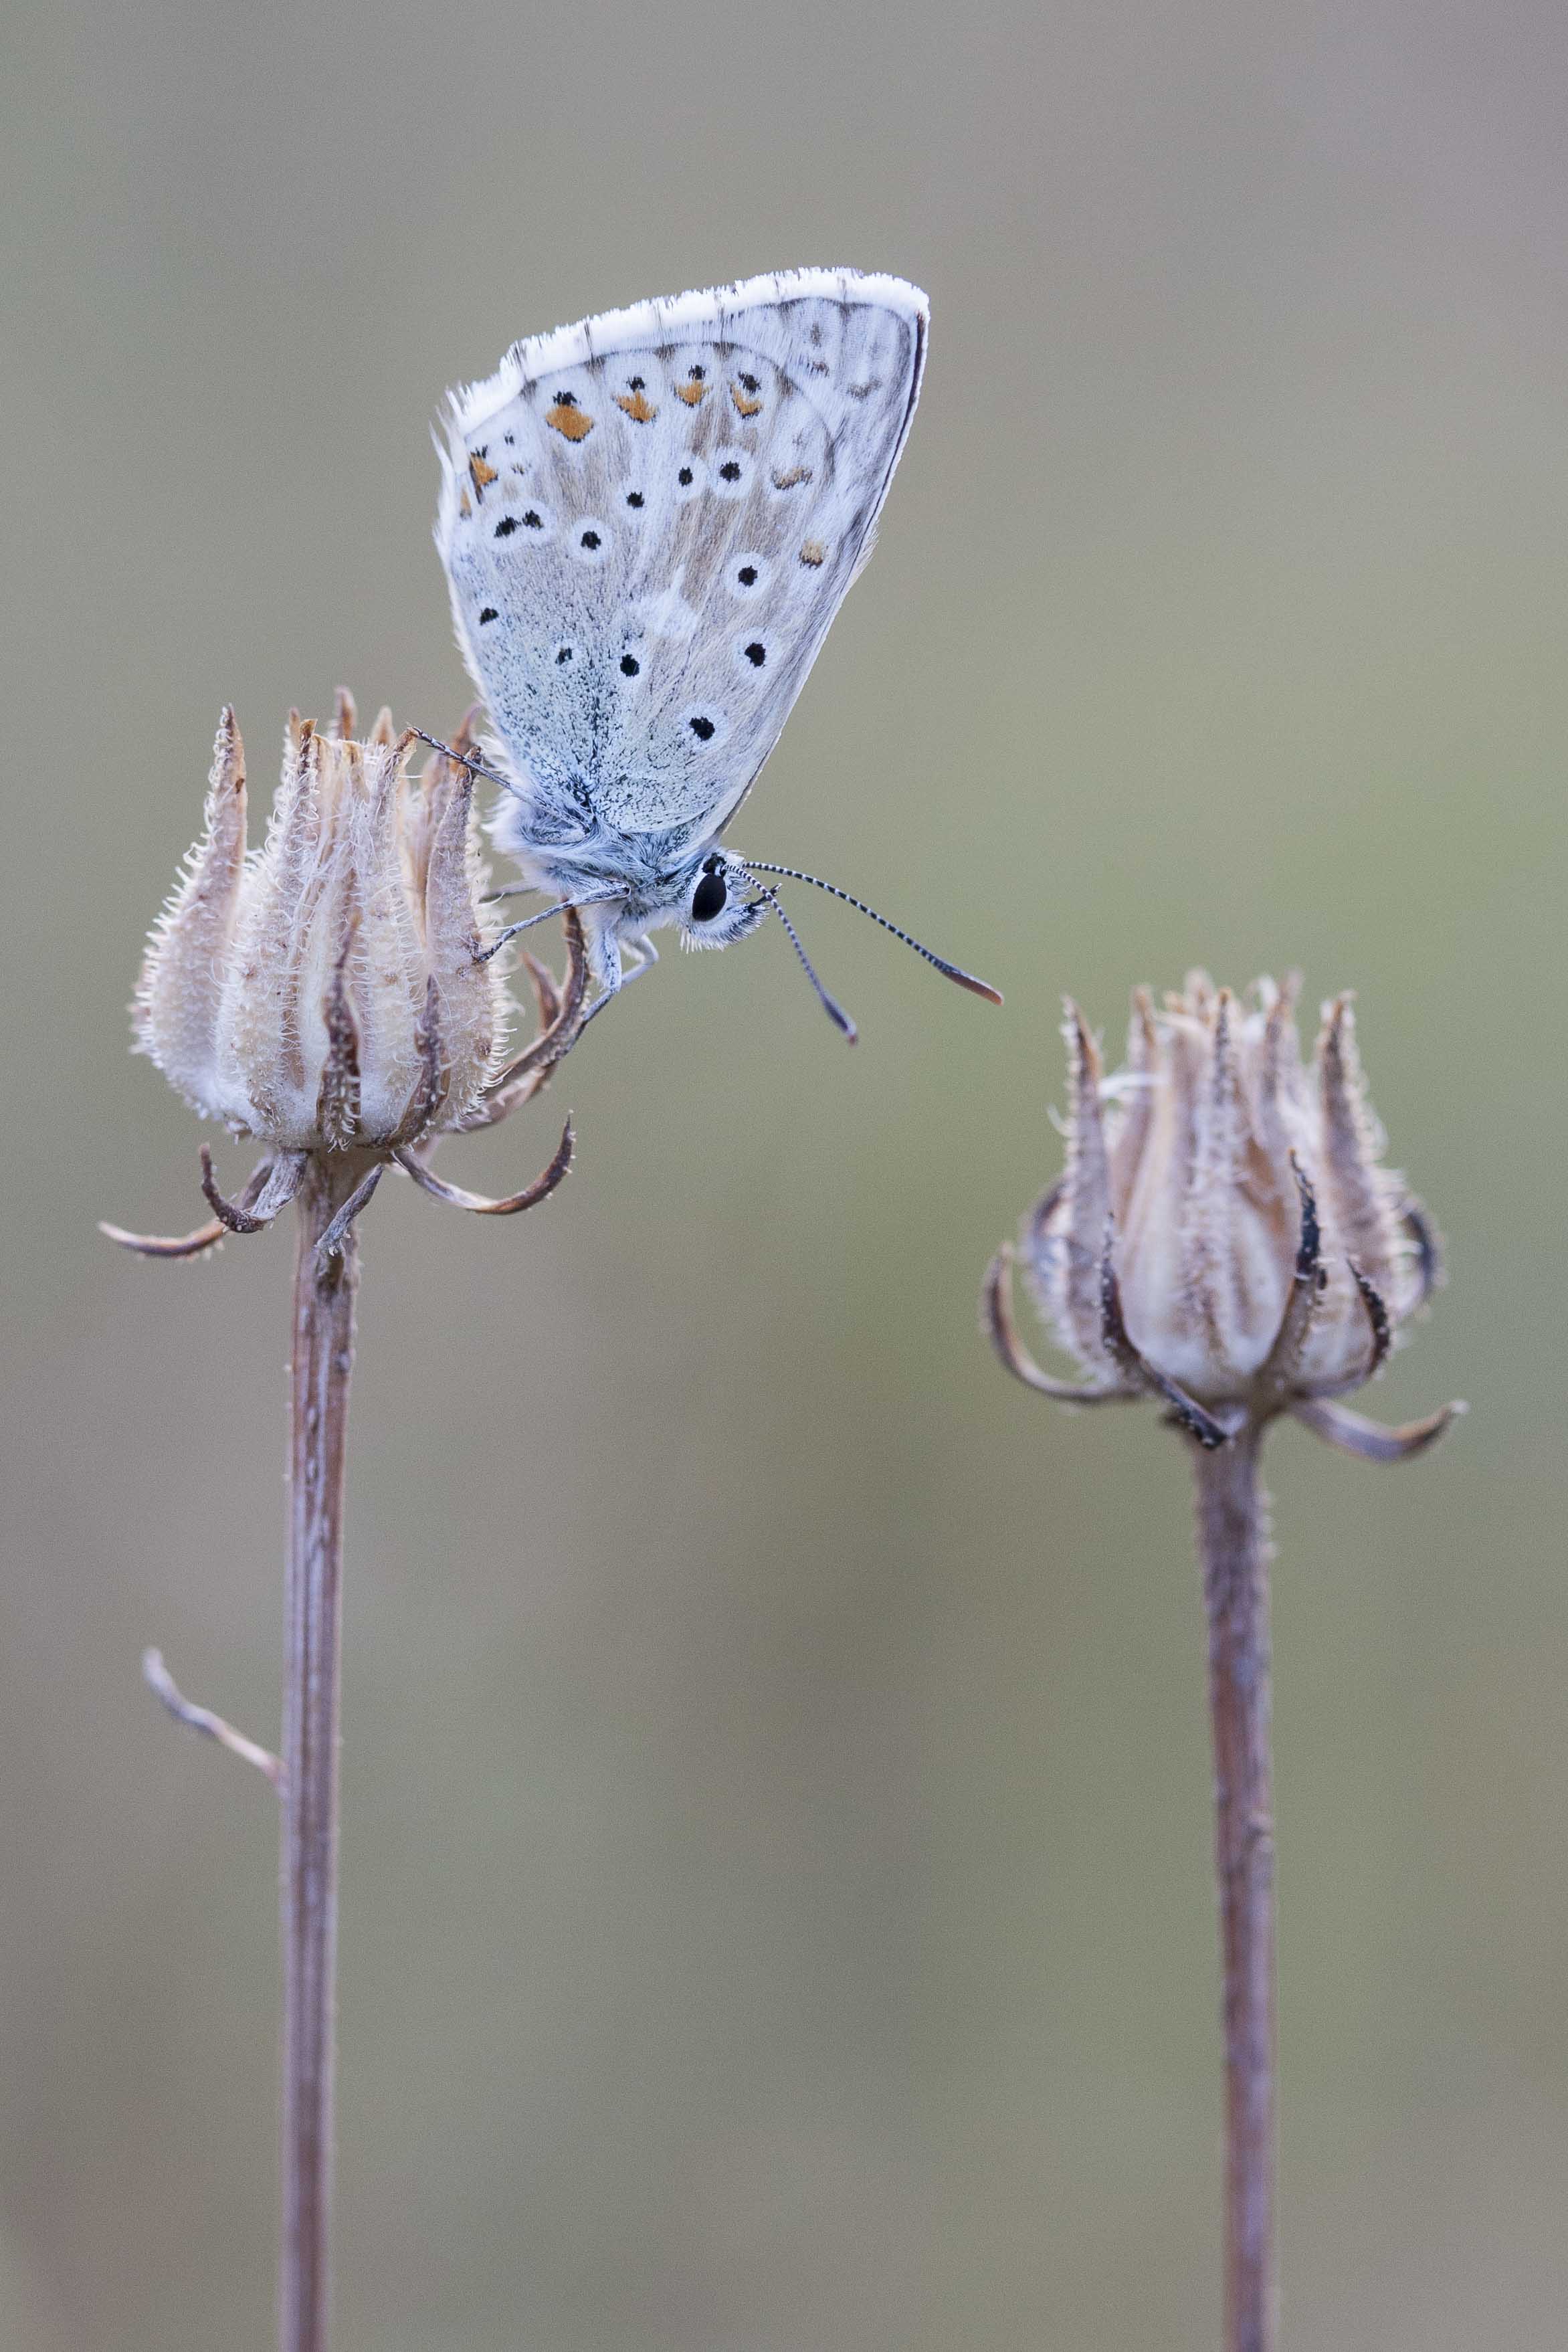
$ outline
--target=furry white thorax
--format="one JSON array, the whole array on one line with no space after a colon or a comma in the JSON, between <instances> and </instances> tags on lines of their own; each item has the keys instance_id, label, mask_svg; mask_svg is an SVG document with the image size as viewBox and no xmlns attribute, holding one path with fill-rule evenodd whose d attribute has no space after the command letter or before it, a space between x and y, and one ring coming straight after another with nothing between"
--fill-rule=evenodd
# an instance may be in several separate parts
<instances>
[{"instance_id":1,"label":"furry white thorax","mask_svg":"<svg viewBox=\"0 0 1568 2352\"><path fill-rule=\"evenodd\" d=\"M686 834L626 835L605 831L567 850L554 845L545 852L528 840L519 800L507 795L488 827L495 845L516 861L530 885L552 898L581 908L591 975L604 993L615 994L625 978L622 951L632 953L634 972L656 959L648 934L679 923L683 949L721 949L757 929L769 903L742 861L700 841L693 847ZM721 879L722 903L718 912L700 919L691 911L705 868L710 869L709 898Z\"/></svg>"},{"instance_id":2,"label":"furry white thorax","mask_svg":"<svg viewBox=\"0 0 1568 2352\"><path fill-rule=\"evenodd\" d=\"M920 391L928 316L925 296L900 279L797 270L612 312L513 345L495 375L451 396L437 533L461 650L487 703L510 789L491 835L536 887L584 905L594 972L606 992L620 985L623 947L639 968L652 957L647 933L675 920L689 946L722 945L755 928L768 901L736 861L714 847L767 759L847 590L864 563Z\"/></svg>"}]
</instances>

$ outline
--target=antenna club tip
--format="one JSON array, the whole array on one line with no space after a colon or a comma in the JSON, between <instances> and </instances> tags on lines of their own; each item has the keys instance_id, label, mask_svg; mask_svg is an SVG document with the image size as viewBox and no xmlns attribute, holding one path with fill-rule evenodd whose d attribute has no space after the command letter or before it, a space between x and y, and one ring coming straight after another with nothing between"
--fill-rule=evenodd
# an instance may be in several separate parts
<instances>
[{"instance_id":1,"label":"antenna club tip","mask_svg":"<svg viewBox=\"0 0 1568 2352\"><path fill-rule=\"evenodd\" d=\"M943 967L948 976L968 991L999 1007L1005 1003L1002 992L980 979L953 967Z\"/></svg>"}]
</instances>

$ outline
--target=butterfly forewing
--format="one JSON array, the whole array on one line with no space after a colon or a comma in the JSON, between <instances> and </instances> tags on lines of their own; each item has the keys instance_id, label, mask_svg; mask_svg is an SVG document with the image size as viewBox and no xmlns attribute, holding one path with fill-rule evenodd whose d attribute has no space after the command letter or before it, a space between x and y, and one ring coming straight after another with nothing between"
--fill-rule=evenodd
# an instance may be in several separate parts
<instances>
[{"instance_id":1,"label":"butterfly forewing","mask_svg":"<svg viewBox=\"0 0 1568 2352\"><path fill-rule=\"evenodd\" d=\"M805 272L613 314L515 346L497 377L459 397L454 409L438 530L461 645L520 779L541 840L578 829L646 833L700 821L715 831L729 818L768 754L868 543L918 394L925 341L925 298L901 281Z\"/></svg>"}]
</instances>

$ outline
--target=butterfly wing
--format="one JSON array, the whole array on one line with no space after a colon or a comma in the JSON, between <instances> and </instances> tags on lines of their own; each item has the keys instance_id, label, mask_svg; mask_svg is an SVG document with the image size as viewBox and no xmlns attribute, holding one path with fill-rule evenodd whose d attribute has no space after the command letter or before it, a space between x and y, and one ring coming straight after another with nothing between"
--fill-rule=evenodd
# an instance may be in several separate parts
<instances>
[{"instance_id":1,"label":"butterfly wing","mask_svg":"<svg viewBox=\"0 0 1568 2352\"><path fill-rule=\"evenodd\" d=\"M714 834L730 819L768 755L869 543L918 400L927 336L927 299L901 279L803 270L614 312L515 345L494 378L453 396L437 529L461 647L519 777L529 833L542 843L602 828L641 834L699 822Z\"/></svg>"}]
</instances>

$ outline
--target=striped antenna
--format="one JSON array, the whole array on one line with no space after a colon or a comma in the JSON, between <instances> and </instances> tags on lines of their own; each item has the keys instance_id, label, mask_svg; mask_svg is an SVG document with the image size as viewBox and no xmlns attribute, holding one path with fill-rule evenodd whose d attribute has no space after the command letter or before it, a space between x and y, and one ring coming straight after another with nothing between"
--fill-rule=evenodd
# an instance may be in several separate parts
<instances>
[{"instance_id":1,"label":"striped antenna","mask_svg":"<svg viewBox=\"0 0 1568 2352\"><path fill-rule=\"evenodd\" d=\"M999 1006L1005 1002L999 990L943 959L852 894L811 874L785 866L745 859L741 861L749 872L774 874L805 882L845 902L883 928L954 982Z\"/></svg>"},{"instance_id":2,"label":"striped antenna","mask_svg":"<svg viewBox=\"0 0 1568 2352\"><path fill-rule=\"evenodd\" d=\"M752 876L756 887L770 903L778 916L809 979L829 1017L851 1044L857 1042L858 1031L855 1023L843 1008L827 992L816 971L775 891ZM742 864L750 877L750 866L746 861L736 861Z\"/></svg>"}]
</instances>

